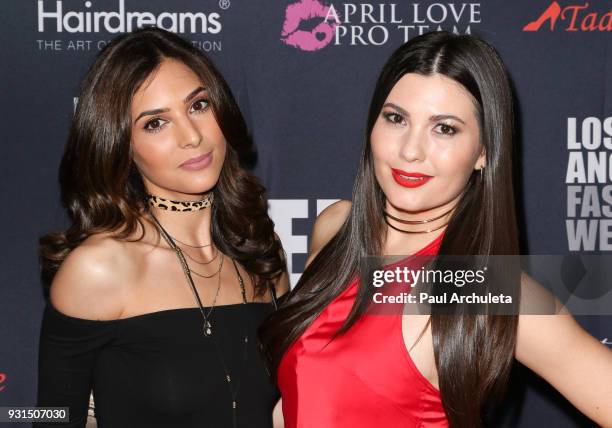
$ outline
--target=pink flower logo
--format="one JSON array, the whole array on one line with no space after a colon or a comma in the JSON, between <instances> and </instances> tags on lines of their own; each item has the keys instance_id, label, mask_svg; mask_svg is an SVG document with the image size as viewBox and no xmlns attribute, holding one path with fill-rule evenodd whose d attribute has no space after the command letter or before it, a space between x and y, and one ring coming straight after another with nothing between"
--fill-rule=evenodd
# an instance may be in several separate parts
<instances>
[{"instance_id":1,"label":"pink flower logo","mask_svg":"<svg viewBox=\"0 0 612 428\"><path fill-rule=\"evenodd\" d=\"M281 41L286 44L305 51L316 51L328 45L332 40L337 23L333 18L326 19L330 8L316 0L301 0L287 6L285 13L285 18L281 35Z\"/></svg>"}]
</instances>

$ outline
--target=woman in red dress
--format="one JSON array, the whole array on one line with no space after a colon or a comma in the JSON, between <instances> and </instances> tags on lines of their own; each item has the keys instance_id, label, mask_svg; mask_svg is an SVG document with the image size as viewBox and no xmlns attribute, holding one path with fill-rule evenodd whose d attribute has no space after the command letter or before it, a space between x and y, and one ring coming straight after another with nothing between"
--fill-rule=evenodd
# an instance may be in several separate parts
<instances>
[{"instance_id":1,"label":"woman in red dress","mask_svg":"<svg viewBox=\"0 0 612 428\"><path fill-rule=\"evenodd\" d=\"M359 281L363 257L396 254L425 255L518 255L519 243L512 179L513 123L512 96L506 72L496 50L475 36L433 32L412 39L395 51L381 71L370 106L366 140L351 202L342 200L323 211L315 223L307 268L283 305L260 329L260 338L282 394L282 406L286 427L479 427L483 412L492 399L501 397L515 358L548 381L582 412L601 425L612 426L612 352L582 329L567 311L551 316L478 314L446 315L437 313L377 315L364 311L371 306L373 291L368 281ZM523 275L519 290L539 285ZM566 350L580 349L581 359ZM403 266L411 257L397 262Z\"/></svg>"}]
</instances>

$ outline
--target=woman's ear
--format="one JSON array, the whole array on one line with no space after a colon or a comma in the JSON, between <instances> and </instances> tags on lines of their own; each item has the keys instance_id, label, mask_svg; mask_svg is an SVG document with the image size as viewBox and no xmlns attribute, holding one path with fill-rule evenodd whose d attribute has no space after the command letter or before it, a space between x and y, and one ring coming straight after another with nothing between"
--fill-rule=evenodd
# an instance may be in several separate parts
<instances>
[{"instance_id":1,"label":"woman's ear","mask_svg":"<svg viewBox=\"0 0 612 428\"><path fill-rule=\"evenodd\" d=\"M481 150L480 154L477 159L474 168L477 170L481 169L485 167L486 159L486 150L484 146L483 146Z\"/></svg>"}]
</instances>

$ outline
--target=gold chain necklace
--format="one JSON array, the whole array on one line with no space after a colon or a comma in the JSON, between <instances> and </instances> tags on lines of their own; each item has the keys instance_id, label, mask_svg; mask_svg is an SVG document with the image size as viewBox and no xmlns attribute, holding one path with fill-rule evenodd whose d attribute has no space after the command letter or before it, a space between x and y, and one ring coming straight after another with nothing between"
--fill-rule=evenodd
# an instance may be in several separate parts
<instances>
[{"instance_id":1,"label":"gold chain necklace","mask_svg":"<svg viewBox=\"0 0 612 428\"><path fill-rule=\"evenodd\" d=\"M188 271L195 274L200 277L205 278L211 278L215 276L220 273L222 267L223 259L223 254L221 257L221 261L220 261L218 270L214 273L210 275L207 275L199 273L188 266L187 267Z\"/></svg>"},{"instance_id":2,"label":"gold chain necklace","mask_svg":"<svg viewBox=\"0 0 612 428\"><path fill-rule=\"evenodd\" d=\"M214 256L208 261L203 262L201 261L196 260L196 259L189 255L189 253L184 252L185 255L190 259L196 263L197 263L201 265L206 265L212 263L218 256L219 252L217 248L215 246L216 251Z\"/></svg>"},{"instance_id":3,"label":"gold chain necklace","mask_svg":"<svg viewBox=\"0 0 612 428\"><path fill-rule=\"evenodd\" d=\"M232 427L237 428L238 424L237 412L238 402L237 398L241 383L241 377L236 383L231 376L219 345L215 339L209 319L215 304L220 287L221 275L219 275L217 294L208 315L205 314L200 298L192 278L190 274L190 270L182 252L152 213L149 213L156 223L160 232L166 241L176 253L181 263L184 272L194 293L204 321L204 325L203 332L205 337L210 338L213 342L219 359L223 367L225 374L225 380L229 390L232 402ZM242 376L244 376L244 368L246 368L248 344L248 335L246 330L243 339L243 347ZM240 285L243 300L243 304L247 304L246 293L243 279L234 260L232 259ZM221 265L223 262L223 253L221 256Z\"/></svg>"}]
</instances>

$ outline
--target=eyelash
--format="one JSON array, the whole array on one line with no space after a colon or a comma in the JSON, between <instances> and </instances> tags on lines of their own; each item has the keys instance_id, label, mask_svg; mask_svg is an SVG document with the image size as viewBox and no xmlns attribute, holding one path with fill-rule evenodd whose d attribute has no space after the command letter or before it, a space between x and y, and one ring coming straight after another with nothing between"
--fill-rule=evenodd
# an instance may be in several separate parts
<instances>
[{"instance_id":1,"label":"eyelash","mask_svg":"<svg viewBox=\"0 0 612 428\"><path fill-rule=\"evenodd\" d=\"M405 120L402 116L397 113L393 112L384 112L383 115L386 120L390 123L394 125L398 125ZM392 118L400 118L402 122L397 122Z\"/></svg>"},{"instance_id":2,"label":"eyelash","mask_svg":"<svg viewBox=\"0 0 612 428\"><path fill-rule=\"evenodd\" d=\"M400 114L393 112L386 112L382 114L386 120L393 125L400 125L404 122L404 118ZM441 135L450 136L454 135L459 131L456 127L447 123L439 123L435 125L434 129L441 127L446 130L451 132L436 132ZM398 117L401 119L401 122L396 121Z\"/></svg>"},{"instance_id":3,"label":"eyelash","mask_svg":"<svg viewBox=\"0 0 612 428\"><path fill-rule=\"evenodd\" d=\"M445 123L438 123L434 128L434 129L439 127L444 128L445 128L451 131L450 133L448 132L439 132L440 135L444 135L449 136L455 135L457 132L457 128L449 124Z\"/></svg>"},{"instance_id":4,"label":"eyelash","mask_svg":"<svg viewBox=\"0 0 612 428\"><path fill-rule=\"evenodd\" d=\"M153 118L146 122L143 128L144 131L150 133L156 133L162 130L165 125L163 123L156 128L148 128L151 123L162 120L164 119L157 117ZM199 110L196 110L195 113L198 114L205 112L210 106L208 98L201 98L194 102L192 106L196 104L201 102L205 103L205 106Z\"/></svg>"}]
</instances>

